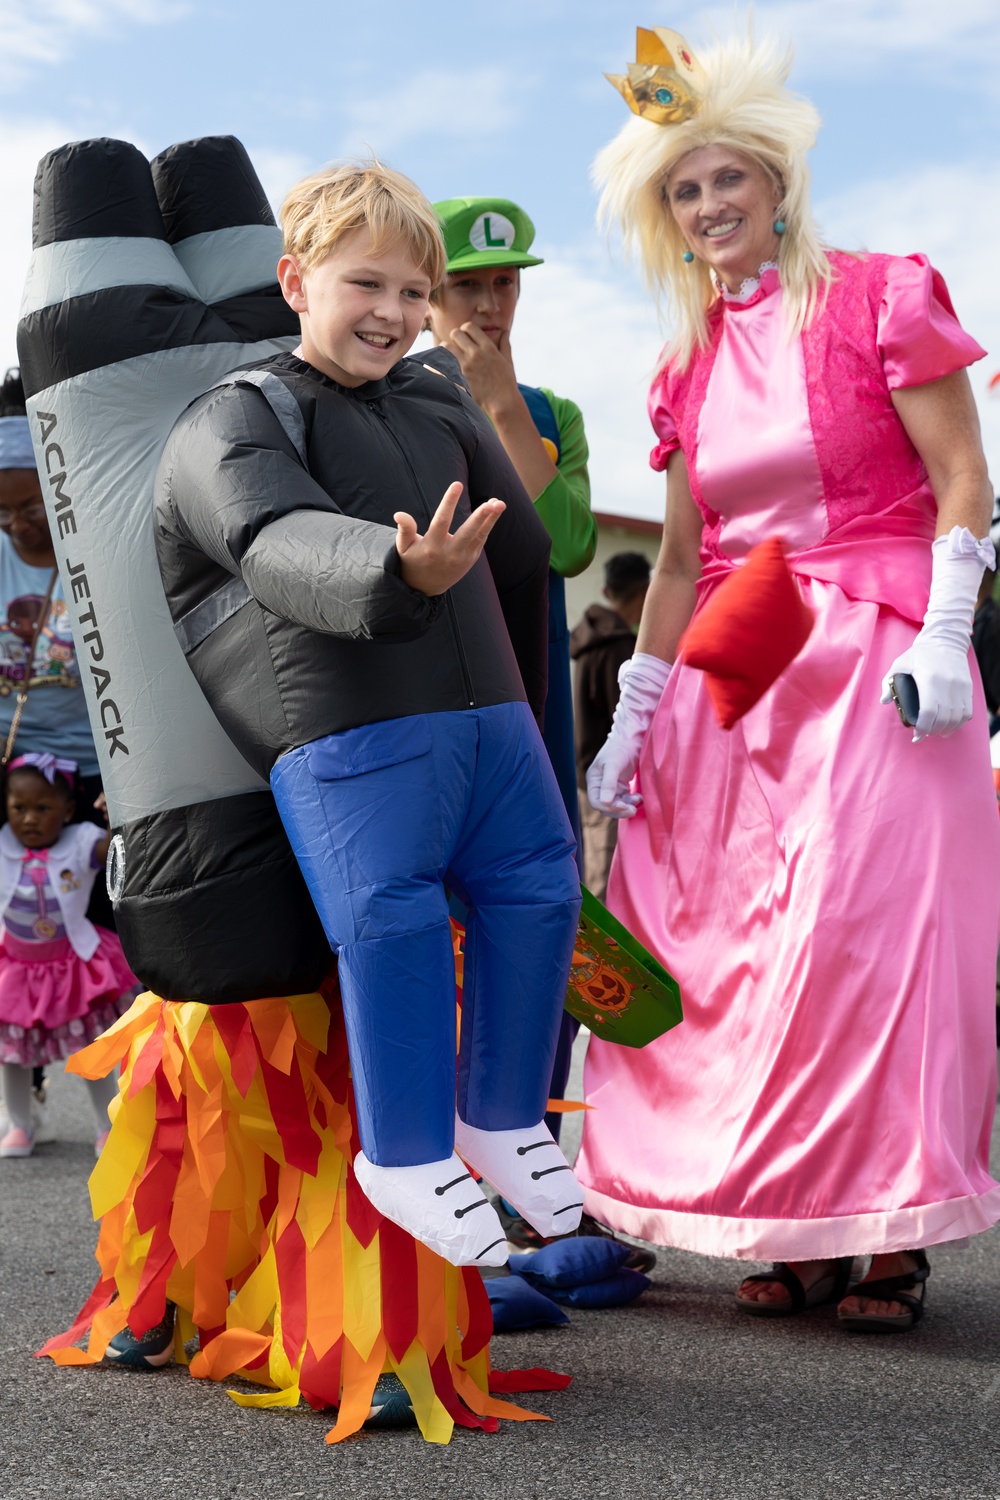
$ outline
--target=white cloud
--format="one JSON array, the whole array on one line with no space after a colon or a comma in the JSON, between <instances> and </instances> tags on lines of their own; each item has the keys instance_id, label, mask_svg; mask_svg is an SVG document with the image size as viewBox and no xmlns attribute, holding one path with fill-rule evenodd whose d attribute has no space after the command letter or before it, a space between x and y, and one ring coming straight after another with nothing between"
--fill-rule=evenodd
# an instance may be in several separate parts
<instances>
[{"instance_id":1,"label":"white cloud","mask_svg":"<svg viewBox=\"0 0 1000 1500\"><path fill-rule=\"evenodd\" d=\"M1000 240L1000 165L964 162L915 169L900 177L865 183L819 206L819 216L830 241L845 248L904 254L923 251L944 275L961 322L986 350L988 357L971 368L969 373L978 401L993 482L1000 488L1000 396L990 394L987 388L990 376L1000 370L1000 279L996 274L996 247Z\"/></svg>"},{"instance_id":2,"label":"white cloud","mask_svg":"<svg viewBox=\"0 0 1000 1500\"><path fill-rule=\"evenodd\" d=\"M395 90L367 94L346 103L345 109L350 125L349 151L370 146L381 152L413 138L440 135L476 140L513 127L520 119L520 97L529 82L523 72L495 65L468 69L424 69Z\"/></svg>"},{"instance_id":3,"label":"white cloud","mask_svg":"<svg viewBox=\"0 0 1000 1500\"><path fill-rule=\"evenodd\" d=\"M838 0L834 3L822 3L818 0L762 0L754 7L757 33L772 32L794 42L798 72L854 77L919 59L928 67L952 69L958 63L1000 61L1000 30L997 26L997 0L950 0L946 7L938 0ZM724 35L733 27L733 7L711 6L702 11L698 20L707 21ZM932 89L928 91L928 108L937 112L947 107L946 100ZM697 21L691 28L692 40L702 37Z\"/></svg>"},{"instance_id":4,"label":"white cloud","mask_svg":"<svg viewBox=\"0 0 1000 1500\"><path fill-rule=\"evenodd\" d=\"M267 196L276 214L285 195L291 186L316 167L309 157L293 151L265 147L259 148L248 146L248 153Z\"/></svg>"},{"instance_id":5,"label":"white cloud","mask_svg":"<svg viewBox=\"0 0 1000 1500\"><path fill-rule=\"evenodd\" d=\"M119 21L150 25L168 22L187 13L189 6L176 0L31 0L0 0L0 89L19 83L38 67L58 63L71 54L74 42L83 36L105 32Z\"/></svg>"},{"instance_id":6,"label":"white cloud","mask_svg":"<svg viewBox=\"0 0 1000 1500\"><path fill-rule=\"evenodd\" d=\"M4 368L16 362L15 336L19 305L31 251L32 209L32 190L37 163L44 154L74 137L66 125L53 120L21 120L0 118L0 138L4 142L0 155L0 204L4 205L0 225L0 365Z\"/></svg>"},{"instance_id":7,"label":"white cloud","mask_svg":"<svg viewBox=\"0 0 1000 1500\"><path fill-rule=\"evenodd\" d=\"M542 246L545 264L522 274L522 293L512 340L519 379L526 383L544 385L579 404L583 414L591 452L590 470L593 509L656 520L663 519L664 477L648 468L648 454L655 440L646 413L646 393L664 339L651 301L632 280L605 262L588 263Z\"/></svg>"}]
</instances>

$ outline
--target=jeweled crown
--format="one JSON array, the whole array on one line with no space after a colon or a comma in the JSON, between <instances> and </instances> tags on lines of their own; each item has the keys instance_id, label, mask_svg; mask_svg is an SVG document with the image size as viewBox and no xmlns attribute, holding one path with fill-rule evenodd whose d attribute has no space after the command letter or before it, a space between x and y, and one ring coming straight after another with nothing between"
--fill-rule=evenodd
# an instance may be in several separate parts
<instances>
[{"instance_id":1,"label":"jeweled crown","mask_svg":"<svg viewBox=\"0 0 1000 1500\"><path fill-rule=\"evenodd\" d=\"M680 123L697 113L703 100L706 81L704 71L683 37L677 31L661 27L649 29L639 27L637 31L636 62L628 65L628 75L604 75L622 95L633 112L654 124L663 125Z\"/></svg>"}]
</instances>

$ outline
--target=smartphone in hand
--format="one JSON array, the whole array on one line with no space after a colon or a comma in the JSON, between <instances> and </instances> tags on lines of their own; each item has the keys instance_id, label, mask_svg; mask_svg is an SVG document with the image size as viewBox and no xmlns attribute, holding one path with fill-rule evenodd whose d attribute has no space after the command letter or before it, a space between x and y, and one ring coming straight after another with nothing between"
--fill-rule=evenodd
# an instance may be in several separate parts
<instances>
[{"instance_id":1,"label":"smartphone in hand","mask_svg":"<svg viewBox=\"0 0 1000 1500\"><path fill-rule=\"evenodd\" d=\"M889 685L891 695L902 723L906 727L915 728L920 709L919 692L914 677L907 673L897 673L892 676Z\"/></svg>"}]
</instances>

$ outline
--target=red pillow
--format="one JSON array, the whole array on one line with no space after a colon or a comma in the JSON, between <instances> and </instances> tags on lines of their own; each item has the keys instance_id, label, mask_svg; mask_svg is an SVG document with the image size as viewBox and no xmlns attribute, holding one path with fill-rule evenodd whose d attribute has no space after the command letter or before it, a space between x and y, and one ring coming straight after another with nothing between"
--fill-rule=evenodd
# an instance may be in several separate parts
<instances>
[{"instance_id":1,"label":"red pillow","mask_svg":"<svg viewBox=\"0 0 1000 1500\"><path fill-rule=\"evenodd\" d=\"M784 546L777 537L755 546L744 563L714 591L705 605L694 617L679 644L678 659L706 673L706 686L722 728L729 729L761 698L804 646L813 626L814 616L805 604L785 562Z\"/></svg>"}]
</instances>

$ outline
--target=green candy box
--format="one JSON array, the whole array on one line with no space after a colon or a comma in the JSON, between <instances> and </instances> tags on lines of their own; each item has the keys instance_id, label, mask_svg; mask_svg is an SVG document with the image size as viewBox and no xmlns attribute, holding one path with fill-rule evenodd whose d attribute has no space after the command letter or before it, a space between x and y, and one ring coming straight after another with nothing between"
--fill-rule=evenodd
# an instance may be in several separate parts
<instances>
[{"instance_id":1,"label":"green candy box","mask_svg":"<svg viewBox=\"0 0 1000 1500\"><path fill-rule=\"evenodd\" d=\"M643 1047L683 1020L680 990L676 981L599 900L584 887L576 946L573 956L565 1005L566 1010L603 1040L637 1048Z\"/></svg>"}]
</instances>

